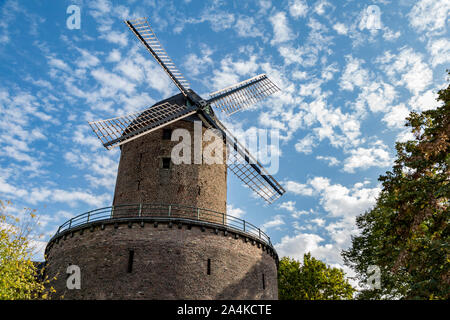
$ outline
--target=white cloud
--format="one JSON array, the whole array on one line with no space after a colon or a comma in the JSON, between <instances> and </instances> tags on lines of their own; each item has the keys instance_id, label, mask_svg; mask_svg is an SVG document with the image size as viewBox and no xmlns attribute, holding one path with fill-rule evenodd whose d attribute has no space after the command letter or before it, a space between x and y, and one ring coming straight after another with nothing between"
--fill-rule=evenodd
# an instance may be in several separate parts
<instances>
[{"instance_id":1,"label":"white cloud","mask_svg":"<svg viewBox=\"0 0 450 320\"><path fill-rule=\"evenodd\" d=\"M0 193L7 196L9 198L13 199L25 197L27 195L27 191L24 189L18 188L12 185L7 182L1 177L0 178Z\"/></svg>"},{"instance_id":2,"label":"white cloud","mask_svg":"<svg viewBox=\"0 0 450 320\"><path fill-rule=\"evenodd\" d=\"M274 45L285 42L290 40L294 40L295 36L292 31L288 25L288 21L285 13L283 12L277 12L277 13L270 17L269 20L271 23L273 27L274 36L270 43Z\"/></svg>"},{"instance_id":3,"label":"white cloud","mask_svg":"<svg viewBox=\"0 0 450 320\"><path fill-rule=\"evenodd\" d=\"M118 165L117 156L117 152L112 151L107 153L103 152L99 153L95 153L89 152L89 154L85 154L79 150L74 149L73 151L69 151L64 154L64 159L70 164L79 169L87 169L87 173L85 175L86 180L90 182L91 186L95 188L104 187L110 190L114 189Z\"/></svg>"},{"instance_id":4,"label":"white cloud","mask_svg":"<svg viewBox=\"0 0 450 320\"><path fill-rule=\"evenodd\" d=\"M320 195L320 202L325 210L332 216L337 217L354 217L365 212L365 211L373 206L380 191L379 187L371 188L362 188L361 184L357 184L351 189L348 188L339 184L331 184L329 178L320 177L316 177L308 181L308 184L312 186Z\"/></svg>"},{"instance_id":5,"label":"white cloud","mask_svg":"<svg viewBox=\"0 0 450 320\"><path fill-rule=\"evenodd\" d=\"M310 196L313 194L314 190L312 189L307 185L298 183L299 182L291 181L286 181L283 185L287 192L290 192L297 195Z\"/></svg>"},{"instance_id":6,"label":"white cloud","mask_svg":"<svg viewBox=\"0 0 450 320\"><path fill-rule=\"evenodd\" d=\"M310 221L316 224L320 227L324 226L326 221L324 219L318 218L314 218L316 219L313 219Z\"/></svg>"},{"instance_id":7,"label":"white cloud","mask_svg":"<svg viewBox=\"0 0 450 320\"><path fill-rule=\"evenodd\" d=\"M142 68L137 64L135 63L130 59L122 59L116 66L114 69L120 72L133 82L138 82L143 80L144 76L144 72Z\"/></svg>"},{"instance_id":8,"label":"white cloud","mask_svg":"<svg viewBox=\"0 0 450 320\"><path fill-rule=\"evenodd\" d=\"M109 31L105 34L100 36L100 38L102 38L108 41L109 42L120 45L121 46L126 46L128 43L128 36L125 32Z\"/></svg>"},{"instance_id":9,"label":"white cloud","mask_svg":"<svg viewBox=\"0 0 450 320\"><path fill-rule=\"evenodd\" d=\"M444 32L448 18L450 7L450 2L447 0L419 0L414 6L408 15L410 19L410 23L417 31L422 32Z\"/></svg>"},{"instance_id":10,"label":"white cloud","mask_svg":"<svg viewBox=\"0 0 450 320\"><path fill-rule=\"evenodd\" d=\"M308 73L305 71L297 71L299 70L292 72L292 78L295 79L300 80L304 80L308 78Z\"/></svg>"},{"instance_id":11,"label":"white cloud","mask_svg":"<svg viewBox=\"0 0 450 320\"><path fill-rule=\"evenodd\" d=\"M71 70L67 63L61 60L51 56L50 56L48 57L47 57L49 65L58 69L60 69L67 72L71 72Z\"/></svg>"},{"instance_id":12,"label":"white cloud","mask_svg":"<svg viewBox=\"0 0 450 320\"><path fill-rule=\"evenodd\" d=\"M330 167L336 166L340 164L340 162L337 158L330 156L317 156L316 159L321 160L327 162Z\"/></svg>"},{"instance_id":13,"label":"white cloud","mask_svg":"<svg viewBox=\"0 0 450 320\"><path fill-rule=\"evenodd\" d=\"M247 60L242 59L235 61L230 57L227 57L221 60L220 64L222 68L213 70L213 77L210 82L215 91L235 84L251 76L253 77L259 68L260 67L257 61L258 57L252 53Z\"/></svg>"},{"instance_id":14,"label":"white cloud","mask_svg":"<svg viewBox=\"0 0 450 320\"><path fill-rule=\"evenodd\" d=\"M129 94L135 91L135 84L134 84L119 76L106 70L105 68L101 67L102 68L95 69L91 71L91 75L102 85L102 93L101 91L102 96L115 96L118 91L123 91Z\"/></svg>"},{"instance_id":15,"label":"white cloud","mask_svg":"<svg viewBox=\"0 0 450 320\"><path fill-rule=\"evenodd\" d=\"M282 202L279 206L280 209L283 209L291 213L291 216L296 219L303 215L307 215L313 211L311 211L309 212L305 210L297 210L295 206L297 202L293 201L285 201L287 202Z\"/></svg>"},{"instance_id":16,"label":"white cloud","mask_svg":"<svg viewBox=\"0 0 450 320\"><path fill-rule=\"evenodd\" d=\"M450 62L450 41L446 38L442 38L434 41L432 39L427 46L427 49L430 53L432 57L431 60L431 65L434 67L441 64L445 64L449 62Z\"/></svg>"},{"instance_id":17,"label":"white cloud","mask_svg":"<svg viewBox=\"0 0 450 320\"><path fill-rule=\"evenodd\" d=\"M111 199L111 194L106 194L97 195L84 190L66 190L55 188L56 189L51 189L44 187L36 188L32 188L29 191L24 189L18 188L8 183L1 178L0 179L0 192L5 194L14 199L19 199L34 204L44 202L60 202L65 203L71 206L75 206L79 202L83 202L90 205L98 207L106 205Z\"/></svg>"},{"instance_id":18,"label":"white cloud","mask_svg":"<svg viewBox=\"0 0 450 320\"><path fill-rule=\"evenodd\" d=\"M293 258L302 262L304 253L310 252L313 257L329 264L333 264L340 268L343 268L343 262L340 255L341 247L328 243L323 243L326 241L322 237L316 234L308 233L302 233L292 236L284 236L279 243L274 244L278 253L281 257L286 256Z\"/></svg>"},{"instance_id":19,"label":"white cloud","mask_svg":"<svg viewBox=\"0 0 450 320\"><path fill-rule=\"evenodd\" d=\"M100 141L96 136L92 134L89 127L83 124L83 125L76 126L74 132L73 137L73 141L83 146L89 147L91 151L93 151L101 148L102 146L101 142Z\"/></svg>"},{"instance_id":20,"label":"white cloud","mask_svg":"<svg viewBox=\"0 0 450 320\"><path fill-rule=\"evenodd\" d=\"M83 49L77 48L78 52L82 53L81 54L81 58L80 56L75 62L79 68L88 68L93 67L99 64L100 60L94 55L88 51Z\"/></svg>"},{"instance_id":21,"label":"white cloud","mask_svg":"<svg viewBox=\"0 0 450 320\"><path fill-rule=\"evenodd\" d=\"M368 148L360 147L349 151L350 156L344 160L344 164L343 171L350 173L354 173L356 169L367 169L371 167L387 167L392 164L392 160L386 146L382 143L378 143L373 146Z\"/></svg>"},{"instance_id":22,"label":"white cloud","mask_svg":"<svg viewBox=\"0 0 450 320\"><path fill-rule=\"evenodd\" d=\"M395 85L402 85L409 89L412 93L416 95L426 89L433 81L433 72L423 60L422 54L416 53L412 48L403 48L398 55L391 58L394 62L390 64L386 64L383 66L386 73Z\"/></svg>"},{"instance_id":23,"label":"white cloud","mask_svg":"<svg viewBox=\"0 0 450 320\"><path fill-rule=\"evenodd\" d=\"M111 199L111 194L107 193L100 195L90 193L90 192L78 190L64 190L60 189L34 188L30 193L28 199L27 199L30 203L35 204L39 202L58 202L65 203L73 207L79 202L83 202L89 205L96 207L101 207L107 205Z\"/></svg>"},{"instance_id":24,"label":"white cloud","mask_svg":"<svg viewBox=\"0 0 450 320\"><path fill-rule=\"evenodd\" d=\"M333 25L333 29L339 34L342 35L346 35L348 32L348 28L345 24L341 23L336 23Z\"/></svg>"},{"instance_id":25,"label":"white cloud","mask_svg":"<svg viewBox=\"0 0 450 320\"><path fill-rule=\"evenodd\" d=\"M393 41L397 39L401 36L401 32L399 31L397 31L395 32L390 29L386 27L382 29L384 30L384 34L383 32L383 38L388 41Z\"/></svg>"},{"instance_id":26,"label":"white cloud","mask_svg":"<svg viewBox=\"0 0 450 320\"><path fill-rule=\"evenodd\" d=\"M304 0L291 0L289 3L289 12L292 17L296 19L302 17L306 17L306 15L308 11L308 6L306 1Z\"/></svg>"},{"instance_id":27,"label":"white cloud","mask_svg":"<svg viewBox=\"0 0 450 320\"><path fill-rule=\"evenodd\" d=\"M383 122L384 120L386 122L388 127L403 128L406 121L405 119L409 114L410 113L408 109L403 102L401 104L392 107L392 109L388 112L387 112L383 118Z\"/></svg>"},{"instance_id":28,"label":"white cloud","mask_svg":"<svg viewBox=\"0 0 450 320\"><path fill-rule=\"evenodd\" d=\"M186 70L188 70L191 75L196 76L206 71L208 67L213 65L214 63L211 57L213 51L207 47L204 47L202 51L200 56L196 54L192 53L187 55L185 61L183 65Z\"/></svg>"},{"instance_id":29,"label":"white cloud","mask_svg":"<svg viewBox=\"0 0 450 320\"><path fill-rule=\"evenodd\" d=\"M255 25L255 20L253 17L247 16L239 16L234 26L234 28L239 37L261 37L265 34Z\"/></svg>"},{"instance_id":30,"label":"white cloud","mask_svg":"<svg viewBox=\"0 0 450 320\"><path fill-rule=\"evenodd\" d=\"M273 217L273 219L267 222L266 222L261 226L261 230L265 231L270 228L275 228L285 224L282 215L277 215Z\"/></svg>"},{"instance_id":31,"label":"white cloud","mask_svg":"<svg viewBox=\"0 0 450 320\"><path fill-rule=\"evenodd\" d=\"M210 7L206 7L204 11L200 14L201 18L189 18L184 21L179 25L175 27L174 32L179 34L183 30L184 24L196 24L205 22L209 22L213 31L217 32L225 30L233 27L235 23L236 19L234 14L229 13L221 11L218 11Z\"/></svg>"},{"instance_id":32,"label":"white cloud","mask_svg":"<svg viewBox=\"0 0 450 320\"><path fill-rule=\"evenodd\" d=\"M437 93L433 92L433 90L424 91L426 92L411 97L408 103L411 107L414 110L420 112L436 108L441 104L436 100L438 97Z\"/></svg>"},{"instance_id":33,"label":"white cloud","mask_svg":"<svg viewBox=\"0 0 450 320\"><path fill-rule=\"evenodd\" d=\"M295 207L296 202L294 201L288 201L286 202L282 202L279 206L279 208L284 209L290 212L294 212L296 210Z\"/></svg>"},{"instance_id":34,"label":"white cloud","mask_svg":"<svg viewBox=\"0 0 450 320\"><path fill-rule=\"evenodd\" d=\"M229 204L227 204L227 215L229 215L237 218L241 218L245 215L245 211L240 208L234 207L233 205Z\"/></svg>"},{"instance_id":35,"label":"white cloud","mask_svg":"<svg viewBox=\"0 0 450 320\"><path fill-rule=\"evenodd\" d=\"M414 135L411 131L410 128L409 128L402 130L397 136L396 141L399 142L406 142L410 140L415 140L415 136Z\"/></svg>"},{"instance_id":36,"label":"white cloud","mask_svg":"<svg viewBox=\"0 0 450 320\"><path fill-rule=\"evenodd\" d=\"M113 49L109 54L106 60L109 62L117 62L121 60L121 54L119 50L117 49Z\"/></svg>"},{"instance_id":37,"label":"white cloud","mask_svg":"<svg viewBox=\"0 0 450 320\"><path fill-rule=\"evenodd\" d=\"M347 63L345 69L342 75L340 80L341 80L339 84L341 88L346 90L353 91L355 86L362 87L366 85L369 81L369 72L361 66L365 61L351 56L346 56Z\"/></svg>"},{"instance_id":38,"label":"white cloud","mask_svg":"<svg viewBox=\"0 0 450 320\"><path fill-rule=\"evenodd\" d=\"M316 2L314 9L315 13L317 13L319 15L323 15L325 13L326 7L332 7L332 6L328 1L324 0L320 0Z\"/></svg>"},{"instance_id":39,"label":"white cloud","mask_svg":"<svg viewBox=\"0 0 450 320\"><path fill-rule=\"evenodd\" d=\"M295 145L295 147L296 151L302 153L307 154L311 154L313 150L313 148L317 145L315 139L313 135L309 134L308 135L298 141Z\"/></svg>"}]
</instances>

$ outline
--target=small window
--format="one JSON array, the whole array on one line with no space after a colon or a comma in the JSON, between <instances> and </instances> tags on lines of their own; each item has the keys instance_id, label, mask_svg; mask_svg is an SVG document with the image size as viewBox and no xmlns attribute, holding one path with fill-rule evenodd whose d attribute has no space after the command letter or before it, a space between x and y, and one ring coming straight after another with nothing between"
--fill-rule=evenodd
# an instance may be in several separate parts
<instances>
[{"instance_id":1,"label":"small window","mask_svg":"<svg viewBox=\"0 0 450 320\"><path fill-rule=\"evenodd\" d=\"M162 168L166 169L170 169L171 162L171 158L169 157L166 157L162 158Z\"/></svg>"},{"instance_id":2,"label":"small window","mask_svg":"<svg viewBox=\"0 0 450 320\"><path fill-rule=\"evenodd\" d=\"M171 140L172 133L172 129L163 129L162 135L162 139L165 140Z\"/></svg>"},{"instance_id":3,"label":"small window","mask_svg":"<svg viewBox=\"0 0 450 320\"><path fill-rule=\"evenodd\" d=\"M207 262L207 275L210 275L211 273L211 259L208 259Z\"/></svg>"},{"instance_id":4,"label":"small window","mask_svg":"<svg viewBox=\"0 0 450 320\"><path fill-rule=\"evenodd\" d=\"M134 255L134 250L129 250L129 254L128 265L127 272L130 273L132 272L133 263Z\"/></svg>"},{"instance_id":5,"label":"small window","mask_svg":"<svg viewBox=\"0 0 450 320\"><path fill-rule=\"evenodd\" d=\"M265 276L263 272L262 277L262 283L263 289L264 291L266 287L265 282Z\"/></svg>"}]
</instances>

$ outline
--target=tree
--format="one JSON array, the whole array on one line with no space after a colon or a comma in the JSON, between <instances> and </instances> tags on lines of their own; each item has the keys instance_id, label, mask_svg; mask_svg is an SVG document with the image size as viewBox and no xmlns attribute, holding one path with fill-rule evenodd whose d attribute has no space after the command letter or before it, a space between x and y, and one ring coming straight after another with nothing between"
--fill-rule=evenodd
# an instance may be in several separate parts
<instances>
[{"instance_id":1,"label":"tree","mask_svg":"<svg viewBox=\"0 0 450 320\"><path fill-rule=\"evenodd\" d=\"M21 222L18 218L11 215L6 212L7 206L11 202L3 203L0 199L0 300L33 299L44 299L48 298L48 290L45 289L45 284L49 282L41 277L42 270L38 271L35 265L31 260L32 254L32 246L29 237L36 218L34 211L27 209L25 213L29 218L29 220L25 219Z\"/></svg>"},{"instance_id":2,"label":"tree","mask_svg":"<svg viewBox=\"0 0 450 320\"><path fill-rule=\"evenodd\" d=\"M357 218L357 225L361 232L358 236L352 238L352 246L342 253L346 264L356 271L362 283L366 283L370 275L365 273L370 265L379 266L381 273L381 288L376 290L363 290L359 297L366 299L398 298L409 299L448 299L450 290L449 240L449 200L450 190L449 186L450 174L449 170L450 158L450 86L438 92L438 101L443 102L438 108L420 113L411 112L405 125L410 128L416 139L396 144L397 156L393 169L378 179L382 182L382 190L374 208Z\"/></svg>"},{"instance_id":3,"label":"tree","mask_svg":"<svg viewBox=\"0 0 450 320\"><path fill-rule=\"evenodd\" d=\"M300 262L285 256L280 260L278 272L278 287L280 300L334 300L351 299L355 290L344 277L344 273L341 269L329 267L323 262L312 257L310 253L306 253L303 258L303 266Z\"/></svg>"}]
</instances>

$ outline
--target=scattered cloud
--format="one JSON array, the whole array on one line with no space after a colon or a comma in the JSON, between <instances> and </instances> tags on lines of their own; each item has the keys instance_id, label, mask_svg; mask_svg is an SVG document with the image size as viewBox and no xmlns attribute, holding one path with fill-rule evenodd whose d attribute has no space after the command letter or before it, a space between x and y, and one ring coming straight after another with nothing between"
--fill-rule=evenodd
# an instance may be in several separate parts
<instances>
[{"instance_id":1,"label":"scattered cloud","mask_svg":"<svg viewBox=\"0 0 450 320\"><path fill-rule=\"evenodd\" d=\"M277 215L273 217L272 220L268 221L261 225L261 230L266 231L271 228L279 228L280 226L285 224L284 220L282 215Z\"/></svg>"},{"instance_id":2,"label":"scattered cloud","mask_svg":"<svg viewBox=\"0 0 450 320\"><path fill-rule=\"evenodd\" d=\"M446 26L450 9L450 2L447 0L419 0L413 7L409 13L410 23L418 32L435 33L440 33L444 31Z\"/></svg>"},{"instance_id":3,"label":"scattered cloud","mask_svg":"<svg viewBox=\"0 0 450 320\"><path fill-rule=\"evenodd\" d=\"M285 42L292 40L296 37L290 28L288 24L288 20L284 12L278 12L269 18L269 20L272 24L274 36L270 43L273 45L279 44Z\"/></svg>"},{"instance_id":4,"label":"scattered cloud","mask_svg":"<svg viewBox=\"0 0 450 320\"><path fill-rule=\"evenodd\" d=\"M292 17L296 19L302 17L306 17L308 10L308 6L306 1L304 0L291 0L289 3L289 12Z\"/></svg>"},{"instance_id":5,"label":"scattered cloud","mask_svg":"<svg viewBox=\"0 0 450 320\"><path fill-rule=\"evenodd\" d=\"M347 35L348 31L348 28L345 24L341 23L337 23L333 25L333 28L338 34L343 35Z\"/></svg>"},{"instance_id":6,"label":"scattered cloud","mask_svg":"<svg viewBox=\"0 0 450 320\"><path fill-rule=\"evenodd\" d=\"M307 185L303 184L293 181L286 181L283 185L287 192L290 192L296 195L309 196L313 195L314 190L310 187Z\"/></svg>"},{"instance_id":7,"label":"scattered cloud","mask_svg":"<svg viewBox=\"0 0 450 320\"><path fill-rule=\"evenodd\" d=\"M393 161L386 146L380 141L373 146L368 148L360 147L349 151L350 156L344 160L344 164L343 171L350 173L354 173L356 169L367 169L371 167L389 167Z\"/></svg>"},{"instance_id":8,"label":"scattered cloud","mask_svg":"<svg viewBox=\"0 0 450 320\"><path fill-rule=\"evenodd\" d=\"M330 167L338 166L340 163L340 162L337 158L330 156L317 156L316 159L321 160L327 162Z\"/></svg>"},{"instance_id":9,"label":"scattered cloud","mask_svg":"<svg viewBox=\"0 0 450 320\"><path fill-rule=\"evenodd\" d=\"M237 218L241 218L245 215L245 211L240 208L236 207L235 207L231 204L227 204L227 215L233 216L233 217Z\"/></svg>"}]
</instances>

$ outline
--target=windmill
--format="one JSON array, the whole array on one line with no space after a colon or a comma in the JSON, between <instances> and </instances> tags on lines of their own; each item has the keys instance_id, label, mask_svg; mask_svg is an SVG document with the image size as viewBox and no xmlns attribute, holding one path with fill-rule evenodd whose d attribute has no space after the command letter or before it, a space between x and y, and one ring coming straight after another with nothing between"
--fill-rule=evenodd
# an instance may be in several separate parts
<instances>
[{"instance_id":1,"label":"windmill","mask_svg":"<svg viewBox=\"0 0 450 320\"><path fill-rule=\"evenodd\" d=\"M113 203L111 207L96 209L77 216L62 224L46 247L47 273L58 296L67 299L255 299L278 299L277 265L278 255L268 236L263 230L244 220L226 214L227 173L229 169L250 188L270 204L286 192L282 187L216 117L214 110L230 115L280 90L263 74L210 94L206 101L193 91L160 44L146 18L125 22L174 82L180 93L159 102L143 111L129 115L89 123L100 140L108 150L120 145L121 151ZM185 129L187 133L219 131L217 142L226 147L227 163L183 163L172 166L169 154L174 150L173 129ZM69 290L66 278L58 276L67 272L67 265L79 266L83 276L81 290Z\"/></svg>"},{"instance_id":2,"label":"windmill","mask_svg":"<svg viewBox=\"0 0 450 320\"><path fill-rule=\"evenodd\" d=\"M285 190L231 133L219 120L215 115L214 110L230 115L245 109L249 106L280 90L264 73L234 85L212 93L208 99L203 99L190 88L190 84L181 73L159 42L146 17L134 20L126 20L125 23L163 69L182 93L162 101L143 111L128 115L105 120L89 122L89 124L106 149L111 149L124 144L184 119L194 116L198 117L205 127L217 130L221 135L228 148L227 168L231 170L240 180L270 204L284 194Z\"/></svg>"}]
</instances>

